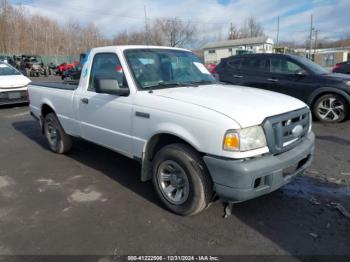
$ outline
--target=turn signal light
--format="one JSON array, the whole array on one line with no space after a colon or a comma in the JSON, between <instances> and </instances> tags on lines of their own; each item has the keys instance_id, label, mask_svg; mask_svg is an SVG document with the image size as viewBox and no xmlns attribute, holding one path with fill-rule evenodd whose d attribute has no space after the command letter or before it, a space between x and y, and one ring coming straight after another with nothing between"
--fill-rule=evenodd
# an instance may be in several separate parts
<instances>
[{"instance_id":1,"label":"turn signal light","mask_svg":"<svg viewBox=\"0 0 350 262\"><path fill-rule=\"evenodd\" d=\"M224 144L223 146L224 150L235 151L239 151L240 143L239 135L236 133L227 133L224 139Z\"/></svg>"}]
</instances>

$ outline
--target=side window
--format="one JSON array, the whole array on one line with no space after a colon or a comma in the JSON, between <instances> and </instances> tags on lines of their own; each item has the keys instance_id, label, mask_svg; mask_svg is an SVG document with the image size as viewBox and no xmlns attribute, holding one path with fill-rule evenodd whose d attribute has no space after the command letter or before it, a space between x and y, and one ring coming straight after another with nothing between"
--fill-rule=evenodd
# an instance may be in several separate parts
<instances>
[{"instance_id":1,"label":"side window","mask_svg":"<svg viewBox=\"0 0 350 262\"><path fill-rule=\"evenodd\" d=\"M270 70L272 73L289 74L296 74L304 71L304 69L295 63L291 61L285 59L279 58L271 58L271 61Z\"/></svg>"},{"instance_id":2,"label":"side window","mask_svg":"<svg viewBox=\"0 0 350 262\"><path fill-rule=\"evenodd\" d=\"M118 58L116 54L112 53L101 53L95 55L93 61L89 82L88 91L95 91L95 87L98 79L112 79L118 81L119 88L127 88L127 84L126 79L124 75L123 69Z\"/></svg>"},{"instance_id":3,"label":"side window","mask_svg":"<svg viewBox=\"0 0 350 262\"><path fill-rule=\"evenodd\" d=\"M265 58L258 58L254 57L250 58L246 57L248 58L243 59L242 66L242 70L252 71L259 72L267 72L268 70L267 66L268 62L269 61Z\"/></svg>"},{"instance_id":4,"label":"side window","mask_svg":"<svg viewBox=\"0 0 350 262\"><path fill-rule=\"evenodd\" d=\"M227 63L229 67L229 68L234 69L240 69L241 65L241 59L234 59L227 62Z\"/></svg>"}]
</instances>

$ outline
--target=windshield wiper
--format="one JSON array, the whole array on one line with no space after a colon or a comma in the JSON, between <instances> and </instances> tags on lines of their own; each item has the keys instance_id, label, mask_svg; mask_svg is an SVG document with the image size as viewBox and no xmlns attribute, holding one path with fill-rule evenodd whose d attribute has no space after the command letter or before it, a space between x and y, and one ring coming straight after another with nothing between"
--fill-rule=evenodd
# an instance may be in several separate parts
<instances>
[{"instance_id":1,"label":"windshield wiper","mask_svg":"<svg viewBox=\"0 0 350 262\"><path fill-rule=\"evenodd\" d=\"M173 82L165 83L163 82L157 83L159 84L143 87L148 90L153 90L159 88L168 88L175 87L192 86L197 86L197 84L193 83L189 83Z\"/></svg>"},{"instance_id":2,"label":"windshield wiper","mask_svg":"<svg viewBox=\"0 0 350 262\"><path fill-rule=\"evenodd\" d=\"M197 86L200 85L210 84L214 84L216 83L215 81L207 80L201 80L197 81L193 81L188 84L197 85Z\"/></svg>"}]
</instances>

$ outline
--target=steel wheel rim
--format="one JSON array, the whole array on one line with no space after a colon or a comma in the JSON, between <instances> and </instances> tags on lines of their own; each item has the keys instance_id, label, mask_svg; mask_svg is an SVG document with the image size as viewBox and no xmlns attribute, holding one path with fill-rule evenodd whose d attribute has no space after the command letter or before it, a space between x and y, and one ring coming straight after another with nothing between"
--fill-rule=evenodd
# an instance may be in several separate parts
<instances>
[{"instance_id":1,"label":"steel wheel rim","mask_svg":"<svg viewBox=\"0 0 350 262\"><path fill-rule=\"evenodd\" d=\"M46 129L47 137L49 141L50 145L51 145L56 148L58 144L59 140L59 134L55 124L52 120L48 120L47 122Z\"/></svg>"},{"instance_id":2,"label":"steel wheel rim","mask_svg":"<svg viewBox=\"0 0 350 262\"><path fill-rule=\"evenodd\" d=\"M159 167L157 173L157 178L159 187L162 194L166 199L166 200L175 205L180 205L184 203L188 199L189 193L189 182L187 176L185 172L181 166L175 162L170 160L165 160L167 161L162 162Z\"/></svg>"},{"instance_id":3,"label":"steel wheel rim","mask_svg":"<svg viewBox=\"0 0 350 262\"><path fill-rule=\"evenodd\" d=\"M317 107L317 112L321 119L325 120L336 121L340 119L344 114L344 104L339 100L334 97L331 97L321 100Z\"/></svg>"}]
</instances>

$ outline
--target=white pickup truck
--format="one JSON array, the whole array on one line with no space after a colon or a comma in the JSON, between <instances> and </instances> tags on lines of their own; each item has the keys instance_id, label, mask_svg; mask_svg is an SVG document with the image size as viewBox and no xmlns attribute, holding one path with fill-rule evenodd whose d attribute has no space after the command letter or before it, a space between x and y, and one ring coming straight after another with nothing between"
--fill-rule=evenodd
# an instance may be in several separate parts
<instances>
[{"instance_id":1,"label":"white pickup truck","mask_svg":"<svg viewBox=\"0 0 350 262\"><path fill-rule=\"evenodd\" d=\"M215 195L228 202L240 202L272 192L290 181L294 177L304 172L312 160L315 137L311 129L311 116L309 108L302 102L286 95L245 87L222 84L216 81L193 53L185 49L146 46L113 46L92 49L86 57L79 85L56 83L30 84L29 89L30 106L31 114L40 122L51 149L57 153L67 153L72 145L72 137L82 138L111 149L142 163L141 180L146 181L151 179L160 198L167 208L180 215L193 215L206 208Z\"/></svg>"}]
</instances>

